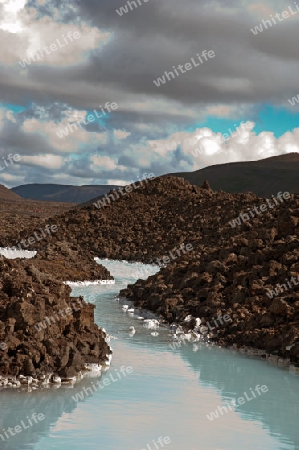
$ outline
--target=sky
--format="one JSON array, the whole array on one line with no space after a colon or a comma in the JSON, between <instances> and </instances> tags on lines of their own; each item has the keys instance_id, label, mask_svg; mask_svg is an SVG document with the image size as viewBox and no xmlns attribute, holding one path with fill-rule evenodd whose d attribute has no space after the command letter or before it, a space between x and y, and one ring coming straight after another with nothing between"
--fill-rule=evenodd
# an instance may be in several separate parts
<instances>
[{"instance_id":1,"label":"sky","mask_svg":"<svg viewBox=\"0 0 299 450\"><path fill-rule=\"evenodd\" d=\"M291 152L299 152L299 45L299 5L292 1L198 0L136 0L130 4L124 0L0 0L0 183L10 187L28 183L89 184L125 184L149 172L156 176L166 173L197 170L210 165L239 161L257 160Z\"/></svg>"}]
</instances>

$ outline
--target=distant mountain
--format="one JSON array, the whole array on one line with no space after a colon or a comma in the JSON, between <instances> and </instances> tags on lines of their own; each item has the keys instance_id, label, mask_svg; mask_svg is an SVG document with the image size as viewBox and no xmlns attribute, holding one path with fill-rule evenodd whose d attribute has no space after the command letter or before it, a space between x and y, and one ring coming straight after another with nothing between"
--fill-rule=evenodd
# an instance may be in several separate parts
<instances>
[{"instance_id":1,"label":"distant mountain","mask_svg":"<svg viewBox=\"0 0 299 450\"><path fill-rule=\"evenodd\" d=\"M0 199L3 200L21 200L20 196L13 192L11 190L0 184Z\"/></svg>"},{"instance_id":2,"label":"distant mountain","mask_svg":"<svg viewBox=\"0 0 299 450\"><path fill-rule=\"evenodd\" d=\"M182 177L195 185L201 186L207 179L210 185L213 190L221 190L231 193L239 193L252 192L261 197L269 197L276 194L280 191L294 193L299 193L299 153L291 153L283 155L269 158L257 161L251 161L230 163L210 166L193 172L184 172L169 174L178 177Z\"/></svg>"},{"instance_id":3,"label":"distant mountain","mask_svg":"<svg viewBox=\"0 0 299 450\"><path fill-rule=\"evenodd\" d=\"M104 195L112 189L120 187L116 185L90 185L76 186L70 185L48 184L25 184L27 185L22 185L12 188L10 192L17 194L23 198L27 199L56 202L61 202L82 203L99 196Z\"/></svg>"},{"instance_id":4,"label":"distant mountain","mask_svg":"<svg viewBox=\"0 0 299 450\"><path fill-rule=\"evenodd\" d=\"M229 193L239 193L252 192L261 197L269 197L276 194L280 191L294 193L299 193L299 153L290 153L283 155L269 158L257 161L250 161L230 163L210 166L193 172L183 172L168 174L177 177L182 177L187 180L192 184L202 186L205 180L208 180L210 185L213 190L222 190ZM2 196L8 196L7 191L12 195L17 193L21 198L44 201L80 203L92 202L106 195L110 190L120 188L116 185L86 185L80 186L52 184L27 184L15 187L10 190L3 191ZM7 189L2 186L2 190Z\"/></svg>"}]
</instances>

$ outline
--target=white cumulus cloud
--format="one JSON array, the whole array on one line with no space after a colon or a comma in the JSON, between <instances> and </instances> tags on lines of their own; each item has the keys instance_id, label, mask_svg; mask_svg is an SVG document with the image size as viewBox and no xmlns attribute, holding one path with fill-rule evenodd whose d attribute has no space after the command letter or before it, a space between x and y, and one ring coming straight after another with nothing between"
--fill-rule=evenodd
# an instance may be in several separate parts
<instances>
[{"instance_id":1,"label":"white cumulus cloud","mask_svg":"<svg viewBox=\"0 0 299 450\"><path fill-rule=\"evenodd\" d=\"M60 169L63 163L63 159L62 157L58 155L48 154L42 154L44 155L27 156L23 156L22 159L22 163L29 164L27 165L41 166L50 169Z\"/></svg>"}]
</instances>

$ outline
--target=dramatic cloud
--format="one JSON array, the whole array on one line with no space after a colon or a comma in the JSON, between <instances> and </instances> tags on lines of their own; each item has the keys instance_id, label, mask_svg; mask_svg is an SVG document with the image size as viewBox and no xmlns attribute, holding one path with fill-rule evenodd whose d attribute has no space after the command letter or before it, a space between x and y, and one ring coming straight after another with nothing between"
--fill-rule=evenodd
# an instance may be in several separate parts
<instances>
[{"instance_id":1,"label":"dramatic cloud","mask_svg":"<svg viewBox=\"0 0 299 450\"><path fill-rule=\"evenodd\" d=\"M0 174L0 181L9 186L30 182L50 182L79 184L116 182L124 184L146 171L157 174L202 168L207 165L240 160L252 160L298 150L298 129L293 118L298 116L299 104L290 105L288 100L298 94L299 49L297 44L299 13L254 35L250 29L289 7L286 0L241 1L173 0L144 2L121 16L116 11L127 3L123 0L87 0L83 2L64 0L0 0L0 89L1 93L0 118L0 156L18 152L22 158L21 163ZM196 59L205 50L213 50L215 57L189 69L177 69ZM220 137L242 121L251 121L251 127L228 140ZM267 124L261 112L267 108L284 110L281 121L269 113ZM157 87L153 80L166 76L164 83ZM117 109L108 108L113 103L117 104Z\"/></svg>"},{"instance_id":2,"label":"dramatic cloud","mask_svg":"<svg viewBox=\"0 0 299 450\"><path fill-rule=\"evenodd\" d=\"M230 129L222 135L221 133L214 133L210 128L204 128L196 129L193 133L183 132L175 133L165 140L149 141L140 152L141 154L151 151L157 159L163 157L170 165L177 149L180 149L182 164L185 156L184 170L195 170L209 165L240 161L253 161L292 152L299 152L299 127L292 132L287 132L277 139L274 136L272 132L262 132L257 135L253 130L255 124L251 122L247 122L234 129Z\"/></svg>"},{"instance_id":3,"label":"dramatic cloud","mask_svg":"<svg viewBox=\"0 0 299 450\"><path fill-rule=\"evenodd\" d=\"M0 0L0 10L2 13L2 19L0 19L0 30L1 44L0 63L11 65L15 65L21 62L26 67L27 62L31 64L51 66L61 66L76 65L84 60L84 55L86 51L92 51L94 48L103 46L110 38L110 33L106 32L102 32L96 27L88 27L86 23L76 24L62 23L57 21L58 12L56 9L53 19L46 16L42 17L37 17L37 9L26 7L27 0L18 0L7 2L4 0ZM31 58L36 55L35 61Z\"/></svg>"}]
</instances>

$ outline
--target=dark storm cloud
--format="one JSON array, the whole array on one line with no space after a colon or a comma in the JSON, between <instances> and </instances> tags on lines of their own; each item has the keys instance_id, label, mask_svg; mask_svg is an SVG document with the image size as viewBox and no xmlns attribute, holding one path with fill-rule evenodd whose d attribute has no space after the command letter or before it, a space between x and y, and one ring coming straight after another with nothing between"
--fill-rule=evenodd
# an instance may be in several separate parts
<instances>
[{"instance_id":1,"label":"dark storm cloud","mask_svg":"<svg viewBox=\"0 0 299 450\"><path fill-rule=\"evenodd\" d=\"M65 66L48 62L44 65L32 64L23 71L18 63L0 64L0 82L1 102L23 106L27 109L15 115L16 124L5 122L0 138L2 145L10 151L26 155L46 154L61 155L72 153L69 149L55 144L55 129L43 135L41 129L51 122L61 128L66 113L74 110L97 110L107 102L116 102L119 108L111 113L103 125L95 122L82 127L91 138L97 133L107 132L107 144L90 144L83 135L81 157L75 160L68 160L63 168L70 177L91 179L99 177L99 168L90 166L89 156L95 154L112 156L118 164L128 166L128 172L117 170L101 170L100 176L112 179L133 176L138 165L134 151L130 154L130 148L141 146L148 140L162 139L177 131L185 130L206 118L206 109L210 106L222 104L235 106L265 102L272 103L286 102L288 98L296 94L298 89L298 32L297 22L287 20L255 36L249 30L261 22L261 15L253 15L250 2L225 1L217 2L190 0L150 0L137 8L120 17L115 10L125 5L126 0L86 0L82 1L52 0L41 6L37 0L30 0L26 6L37 9L36 21L46 17L60 24L84 24L85 35L93 27L111 34L107 43L86 52L84 60L80 59L82 41L78 41L71 50L78 58L78 62ZM152 82L166 71L173 71L173 66L186 63L204 50L213 50L216 57L158 87ZM179 170L181 161L190 163L190 157L178 147L168 159L155 157L148 168L156 174ZM32 166L28 171L29 179L36 181L40 174L49 178L48 168L40 169ZM32 119L39 121L42 126L36 131L24 131L22 124ZM112 130L120 130L132 133L126 139L117 141ZM283 11L279 7L275 6L276 11Z\"/></svg>"},{"instance_id":2,"label":"dark storm cloud","mask_svg":"<svg viewBox=\"0 0 299 450\"><path fill-rule=\"evenodd\" d=\"M121 17L114 11L126 3L122 0L102 1L89 1L77 3L75 15L102 30L108 30L114 34L107 45L99 51L95 50L87 62L67 68L29 66L27 78L20 76L20 68L13 67L3 73L0 83L0 87L5 101L26 104L29 98L36 102L64 102L78 109L94 109L100 102L115 101L126 111L133 98L145 96L159 99L172 100L193 106L214 103L252 102L271 100L278 101L282 96L281 91L284 69L276 64L278 60L292 58L297 67L298 48L295 44L298 34L293 25L289 25L287 37L277 24L275 30L266 30L258 36L254 36L249 29L257 23L249 15L248 11L239 7L235 14L214 11L208 7L209 3L187 0L183 3L176 1L162 1L151 0L138 8ZM204 50L214 50L216 57L158 88L154 85L153 80L162 75L165 70L171 71L173 65L184 64ZM297 84L297 77L293 72L289 77L288 86L284 86L285 91ZM248 89L234 88L233 79L239 79L248 84ZM271 84L265 77L265 61L267 61L267 71L271 73ZM230 90L223 86L223 79L232 80ZM226 2L223 6L232 7L235 2ZM49 12L57 4L51 1L51 7L47 6Z\"/></svg>"},{"instance_id":3,"label":"dark storm cloud","mask_svg":"<svg viewBox=\"0 0 299 450\"><path fill-rule=\"evenodd\" d=\"M41 151L44 153L53 153L53 148L46 142L44 138L37 134L31 133L25 133L21 130L19 130L16 126L6 125L3 130L1 134L1 145L5 148L9 149L10 152L16 152L20 154L20 155L24 154L29 155L40 153Z\"/></svg>"}]
</instances>

